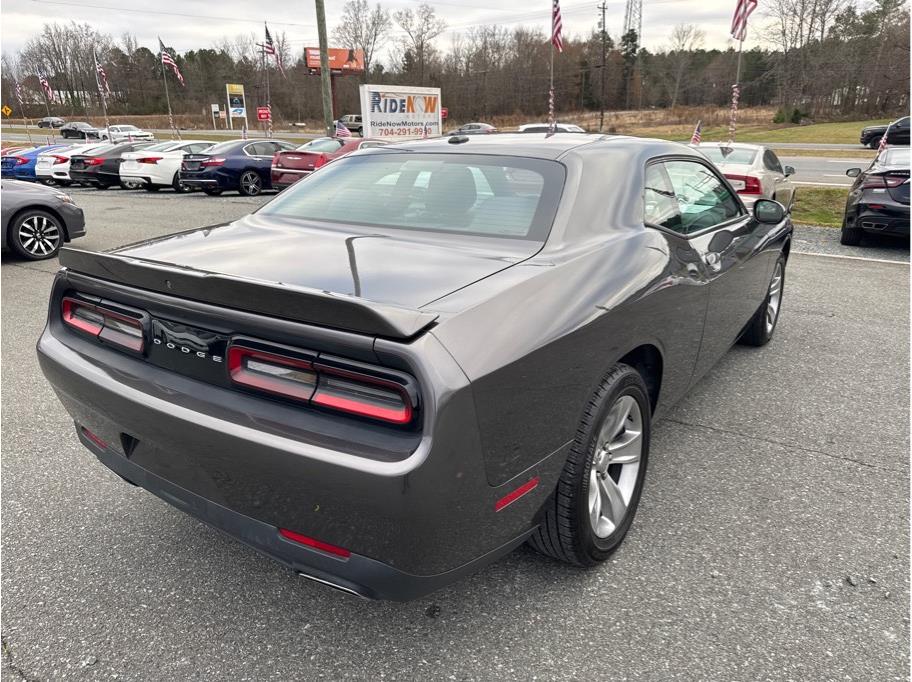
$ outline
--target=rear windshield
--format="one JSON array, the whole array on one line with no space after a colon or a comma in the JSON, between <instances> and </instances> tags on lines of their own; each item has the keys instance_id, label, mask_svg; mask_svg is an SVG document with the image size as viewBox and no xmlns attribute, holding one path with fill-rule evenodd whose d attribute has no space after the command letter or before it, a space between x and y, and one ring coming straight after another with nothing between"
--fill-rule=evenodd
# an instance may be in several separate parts
<instances>
[{"instance_id":1,"label":"rear windshield","mask_svg":"<svg viewBox=\"0 0 912 682\"><path fill-rule=\"evenodd\" d=\"M379 153L341 158L293 186L261 209L261 214L325 222L440 232L451 232L494 237L545 241L556 212L565 176L564 167L557 162L539 159L458 154Z\"/></svg>"},{"instance_id":2,"label":"rear windshield","mask_svg":"<svg viewBox=\"0 0 912 682\"><path fill-rule=\"evenodd\" d=\"M179 145L181 143L172 141L167 141L153 144L148 146L143 146L142 149L144 151L166 151L170 149Z\"/></svg>"},{"instance_id":3,"label":"rear windshield","mask_svg":"<svg viewBox=\"0 0 912 682\"><path fill-rule=\"evenodd\" d=\"M239 152L240 148L237 141L227 141L215 145L205 150L205 154L212 154L216 155L219 154Z\"/></svg>"},{"instance_id":4,"label":"rear windshield","mask_svg":"<svg viewBox=\"0 0 912 682\"><path fill-rule=\"evenodd\" d=\"M700 146L699 150L712 161L717 164L751 165L754 161L758 151L749 149L712 146Z\"/></svg>"},{"instance_id":5,"label":"rear windshield","mask_svg":"<svg viewBox=\"0 0 912 682\"><path fill-rule=\"evenodd\" d=\"M881 160L882 165L893 166L901 168L909 168L911 155L908 147L903 148L888 148L882 153Z\"/></svg>"},{"instance_id":6,"label":"rear windshield","mask_svg":"<svg viewBox=\"0 0 912 682\"><path fill-rule=\"evenodd\" d=\"M332 138L318 138L307 143L297 148L300 151L323 152L334 152L340 149L341 145L340 142Z\"/></svg>"}]
</instances>

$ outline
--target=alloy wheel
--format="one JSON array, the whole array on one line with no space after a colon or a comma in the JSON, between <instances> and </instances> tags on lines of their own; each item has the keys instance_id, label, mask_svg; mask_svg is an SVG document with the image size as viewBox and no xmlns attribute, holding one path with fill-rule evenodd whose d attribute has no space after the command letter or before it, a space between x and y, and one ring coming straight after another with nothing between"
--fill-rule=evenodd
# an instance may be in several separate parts
<instances>
[{"instance_id":1,"label":"alloy wheel","mask_svg":"<svg viewBox=\"0 0 912 682\"><path fill-rule=\"evenodd\" d=\"M262 186L261 180L257 174L252 172L245 172L240 179L241 189L242 193L249 196L256 196L261 192Z\"/></svg>"},{"instance_id":2,"label":"alloy wheel","mask_svg":"<svg viewBox=\"0 0 912 682\"><path fill-rule=\"evenodd\" d=\"M60 227L50 218L43 215L33 215L26 218L20 223L17 235L19 242L25 251L37 258L43 258L55 252L59 246L61 238Z\"/></svg>"},{"instance_id":3,"label":"alloy wheel","mask_svg":"<svg viewBox=\"0 0 912 682\"><path fill-rule=\"evenodd\" d=\"M588 502L590 524L594 534L600 538L606 538L620 526L627 514L628 507L635 490L641 459L643 443L643 417L637 400L629 395L621 395L608 412L599 432L590 470Z\"/></svg>"},{"instance_id":4,"label":"alloy wheel","mask_svg":"<svg viewBox=\"0 0 912 682\"><path fill-rule=\"evenodd\" d=\"M776 263L776 265L768 294L765 320L767 335L771 334L776 323L782 296L782 281L783 270L781 261Z\"/></svg>"}]
</instances>

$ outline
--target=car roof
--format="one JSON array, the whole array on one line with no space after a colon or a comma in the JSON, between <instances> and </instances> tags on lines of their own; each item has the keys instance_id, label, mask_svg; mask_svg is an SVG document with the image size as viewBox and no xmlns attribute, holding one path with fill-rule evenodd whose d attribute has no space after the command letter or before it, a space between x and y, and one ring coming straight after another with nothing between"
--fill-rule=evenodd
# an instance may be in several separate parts
<instances>
[{"instance_id":1,"label":"car roof","mask_svg":"<svg viewBox=\"0 0 912 682\"><path fill-rule=\"evenodd\" d=\"M571 149L603 139L608 139L609 136L593 135L582 133L566 133L559 136L549 136L544 133L518 134L518 132L485 136L466 136L466 142L454 143L449 140L462 139L458 136L445 137L399 142L387 145L383 149L412 151L498 155L534 157L549 159L556 159ZM640 138L623 138L635 140Z\"/></svg>"}]
</instances>

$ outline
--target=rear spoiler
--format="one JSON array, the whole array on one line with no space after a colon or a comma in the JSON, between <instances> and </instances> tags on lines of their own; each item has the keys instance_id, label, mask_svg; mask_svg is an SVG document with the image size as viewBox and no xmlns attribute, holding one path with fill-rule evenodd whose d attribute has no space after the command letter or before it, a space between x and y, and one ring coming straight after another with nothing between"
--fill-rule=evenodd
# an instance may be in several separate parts
<instances>
[{"instance_id":1,"label":"rear spoiler","mask_svg":"<svg viewBox=\"0 0 912 682\"><path fill-rule=\"evenodd\" d=\"M411 338L431 325L438 318L437 314L385 304L374 303L360 298L280 283L237 277L133 257L94 252L65 247L59 251L60 264L65 268L101 279L168 295L294 321L319 325L354 332L398 339Z\"/></svg>"}]
</instances>

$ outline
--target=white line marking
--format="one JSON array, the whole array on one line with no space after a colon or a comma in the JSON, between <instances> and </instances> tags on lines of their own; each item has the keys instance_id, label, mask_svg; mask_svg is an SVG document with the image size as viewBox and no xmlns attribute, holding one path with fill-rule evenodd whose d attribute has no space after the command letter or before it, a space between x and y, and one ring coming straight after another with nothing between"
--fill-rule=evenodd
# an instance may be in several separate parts
<instances>
[{"instance_id":1,"label":"white line marking","mask_svg":"<svg viewBox=\"0 0 912 682\"><path fill-rule=\"evenodd\" d=\"M864 161L869 161L873 159L873 154L871 159L860 159L862 158L854 159L850 158L840 159L826 159L826 163L843 163L847 162L852 163L856 163L862 166Z\"/></svg>"},{"instance_id":2,"label":"white line marking","mask_svg":"<svg viewBox=\"0 0 912 682\"><path fill-rule=\"evenodd\" d=\"M830 258L856 260L890 264L898 264L906 266L910 266L910 262L904 261L872 258L835 254L828 254L816 252L804 252L796 249L795 254Z\"/></svg>"},{"instance_id":3,"label":"white line marking","mask_svg":"<svg viewBox=\"0 0 912 682\"><path fill-rule=\"evenodd\" d=\"M835 177L839 178L846 177L844 173L842 174L822 174L822 177Z\"/></svg>"},{"instance_id":4,"label":"white line marking","mask_svg":"<svg viewBox=\"0 0 912 682\"><path fill-rule=\"evenodd\" d=\"M849 188L852 186L848 184L835 183L815 182L805 182L793 181L793 184L799 185L810 186L819 186L834 187Z\"/></svg>"}]
</instances>

